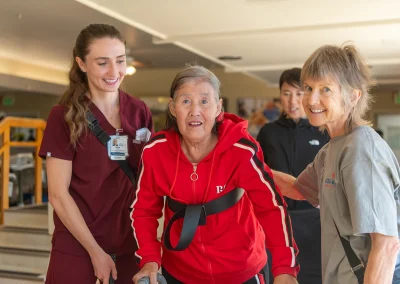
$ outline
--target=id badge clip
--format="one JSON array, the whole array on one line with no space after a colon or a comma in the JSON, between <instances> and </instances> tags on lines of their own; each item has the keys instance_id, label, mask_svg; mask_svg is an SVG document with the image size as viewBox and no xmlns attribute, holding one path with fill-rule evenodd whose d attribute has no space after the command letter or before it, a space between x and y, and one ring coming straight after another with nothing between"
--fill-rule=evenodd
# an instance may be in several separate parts
<instances>
[{"instance_id":1,"label":"id badge clip","mask_svg":"<svg viewBox=\"0 0 400 284\"><path fill-rule=\"evenodd\" d=\"M114 135L110 136L111 139L107 142L108 155L111 160L126 160L126 157L128 157L128 136L124 135L119 135L124 131L121 129L117 129L116 131L116 135Z\"/></svg>"},{"instance_id":2,"label":"id badge clip","mask_svg":"<svg viewBox=\"0 0 400 284\"><path fill-rule=\"evenodd\" d=\"M142 128L136 131L136 136L134 140L133 138L133 143L139 144L143 142L145 143L149 141L151 134L150 130L146 128Z\"/></svg>"}]
</instances>

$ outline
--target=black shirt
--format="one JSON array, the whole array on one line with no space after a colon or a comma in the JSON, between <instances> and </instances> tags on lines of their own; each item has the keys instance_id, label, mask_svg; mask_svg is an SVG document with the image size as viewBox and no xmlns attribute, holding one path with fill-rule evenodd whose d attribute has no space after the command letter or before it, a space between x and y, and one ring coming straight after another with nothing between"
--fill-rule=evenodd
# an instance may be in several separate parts
<instances>
[{"instance_id":1,"label":"black shirt","mask_svg":"<svg viewBox=\"0 0 400 284\"><path fill-rule=\"evenodd\" d=\"M316 128L310 125L307 119L302 119L296 124L293 120L287 119L283 114L277 121L264 125L261 129L257 138L263 151L265 163L272 169L290 174L296 177L311 163L318 152L330 139L327 133L323 133ZM296 201L285 197L288 207L292 223L293 233L299 250L299 254L297 258L301 268L298 277L299 283L316 284L322 284L321 261L321 238L320 215L319 209L316 209L306 201ZM270 276L270 284L274 280Z\"/></svg>"},{"instance_id":2,"label":"black shirt","mask_svg":"<svg viewBox=\"0 0 400 284\"><path fill-rule=\"evenodd\" d=\"M285 115L281 115L279 119L274 122L266 124L260 129L257 139L262 149L264 156L264 161L271 169L289 174L296 177L311 163L318 152L330 139L326 132L322 133L319 129L311 125L307 119L300 119L297 124L291 119L286 118ZM296 201L286 198L288 205L288 209L291 210L307 209L313 207L307 201Z\"/></svg>"}]
</instances>

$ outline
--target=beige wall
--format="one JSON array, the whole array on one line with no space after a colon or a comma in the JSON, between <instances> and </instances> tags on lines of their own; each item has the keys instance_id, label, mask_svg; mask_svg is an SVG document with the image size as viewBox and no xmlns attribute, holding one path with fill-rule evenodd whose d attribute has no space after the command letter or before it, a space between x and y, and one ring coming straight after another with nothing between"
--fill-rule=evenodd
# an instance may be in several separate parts
<instances>
[{"instance_id":1,"label":"beige wall","mask_svg":"<svg viewBox=\"0 0 400 284\"><path fill-rule=\"evenodd\" d=\"M259 80L240 73L226 73L221 69L214 69L213 71L221 81L222 85L221 90L222 96L228 98L228 111L236 114L236 99L243 97L279 97L279 92L278 88L270 88L263 82ZM123 88L130 94L138 97L147 96L162 96L169 97L169 89L172 81L179 69L152 69L148 70L140 70L132 76L127 76L123 83ZM15 95L16 100L14 106L10 107L6 107L0 106L6 113L25 113L31 115L36 115L41 118L47 118L51 107L57 103L59 96L55 96L44 94L38 94L18 92L7 92L4 94ZM395 88L378 88L371 91L374 96L375 100L372 106L372 110L368 113L369 118L375 123L377 114L386 113L400 113L400 105L394 105L393 100L393 92L398 90Z\"/></svg>"},{"instance_id":2,"label":"beige wall","mask_svg":"<svg viewBox=\"0 0 400 284\"><path fill-rule=\"evenodd\" d=\"M228 98L228 112L236 112L236 99L242 97L275 97L279 96L279 91L275 88L269 88L265 82L259 80L240 73L227 73L222 69L214 69L213 71L220 80L222 85L221 90L222 96ZM157 70L140 70L132 76L125 78L123 88L130 94L136 96L164 96L169 97L169 88L175 76L179 71L179 69L159 69Z\"/></svg>"},{"instance_id":3,"label":"beige wall","mask_svg":"<svg viewBox=\"0 0 400 284\"><path fill-rule=\"evenodd\" d=\"M13 92L6 92L0 94L0 96L3 95L13 96L15 99L15 105L8 107L0 106L1 111L5 111L7 115L29 116L47 119L48 116L51 109L58 101L59 97L51 95L44 94Z\"/></svg>"},{"instance_id":4,"label":"beige wall","mask_svg":"<svg viewBox=\"0 0 400 284\"><path fill-rule=\"evenodd\" d=\"M399 90L395 88L379 88L370 91L374 98L374 102L372 105L371 111L368 114L369 119L371 120L375 126L377 122L377 115L382 114L400 114L400 105L395 105L394 103L393 94Z\"/></svg>"},{"instance_id":5,"label":"beige wall","mask_svg":"<svg viewBox=\"0 0 400 284\"><path fill-rule=\"evenodd\" d=\"M236 113L236 99L243 97L271 97L278 96L279 91L275 88L269 88L264 82L240 73L226 73L221 69L212 70L220 80L222 85L221 90L222 96L228 98L228 111ZM169 89L173 79L180 69L151 69L149 70L140 70L132 76L126 76L124 81L122 87L126 92L137 97L148 96L162 96L169 97ZM7 113L25 113L28 115L36 115L41 118L47 118L51 107L57 103L59 97L45 94L41 94L22 92L6 92L7 95L12 95L16 97L15 105L11 107L0 107Z\"/></svg>"},{"instance_id":6,"label":"beige wall","mask_svg":"<svg viewBox=\"0 0 400 284\"><path fill-rule=\"evenodd\" d=\"M279 90L276 88L271 88L264 82L259 80L240 73L221 73L222 74L217 74L221 81L222 85L221 90L222 96L228 98L228 111L233 113L237 113L237 104L236 100L240 98L247 97L255 97L270 98L279 96Z\"/></svg>"},{"instance_id":7,"label":"beige wall","mask_svg":"<svg viewBox=\"0 0 400 284\"><path fill-rule=\"evenodd\" d=\"M214 69L213 71L221 81L222 86L221 88L222 96L228 98L228 111L236 113L236 99L243 97L279 97L279 89L269 87L263 82L257 79L245 75L241 73L226 73L221 69ZM177 69L164 69L160 70L147 70L139 71L134 75L125 79L124 84L125 90L129 93L135 96L169 96L169 88L174 76L180 71ZM372 91L375 101L372 105L372 110L368 113L368 117L374 122L376 114L381 113L400 113L400 105L394 105L393 100L393 92L398 90L395 88L377 88Z\"/></svg>"}]
</instances>

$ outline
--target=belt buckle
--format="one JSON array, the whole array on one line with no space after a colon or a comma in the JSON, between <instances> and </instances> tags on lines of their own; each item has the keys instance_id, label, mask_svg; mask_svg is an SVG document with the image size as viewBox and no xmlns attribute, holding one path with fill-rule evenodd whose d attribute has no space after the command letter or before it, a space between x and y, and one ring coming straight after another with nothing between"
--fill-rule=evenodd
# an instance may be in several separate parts
<instances>
[{"instance_id":1,"label":"belt buckle","mask_svg":"<svg viewBox=\"0 0 400 284\"><path fill-rule=\"evenodd\" d=\"M363 263L361 261L361 263L355 266L356 267L351 267L351 271L354 273L359 270L365 267Z\"/></svg>"},{"instance_id":2,"label":"belt buckle","mask_svg":"<svg viewBox=\"0 0 400 284\"><path fill-rule=\"evenodd\" d=\"M206 217L207 215L205 205L202 205L201 210L199 222L199 226L206 225Z\"/></svg>"},{"instance_id":3,"label":"belt buckle","mask_svg":"<svg viewBox=\"0 0 400 284\"><path fill-rule=\"evenodd\" d=\"M88 124L89 128L92 130L96 128L99 124L99 123L96 118L94 121Z\"/></svg>"}]
</instances>

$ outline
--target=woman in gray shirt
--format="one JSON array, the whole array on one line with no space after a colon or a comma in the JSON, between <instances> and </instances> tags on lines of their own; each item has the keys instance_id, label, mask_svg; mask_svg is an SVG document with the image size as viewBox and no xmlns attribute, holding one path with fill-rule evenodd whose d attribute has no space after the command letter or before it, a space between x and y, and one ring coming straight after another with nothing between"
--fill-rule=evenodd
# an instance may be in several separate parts
<instances>
[{"instance_id":1,"label":"woman in gray shirt","mask_svg":"<svg viewBox=\"0 0 400 284\"><path fill-rule=\"evenodd\" d=\"M324 46L315 51L306 62L301 72L301 81L304 92L303 105L310 123L329 133L332 140L320 150L315 159L297 178L278 172L274 172L274 178L284 195L292 199L307 200L316 207L320 205L322 232L322 267L324 284L377 284L400 283L399 232L399 223L400 205L399 201L400 173L398 161L390 148L382 138L370 127L370 123L363 118L371 102L369 91L373 81L369 68L354 46Z\"/></svg>"}]
</instances>

